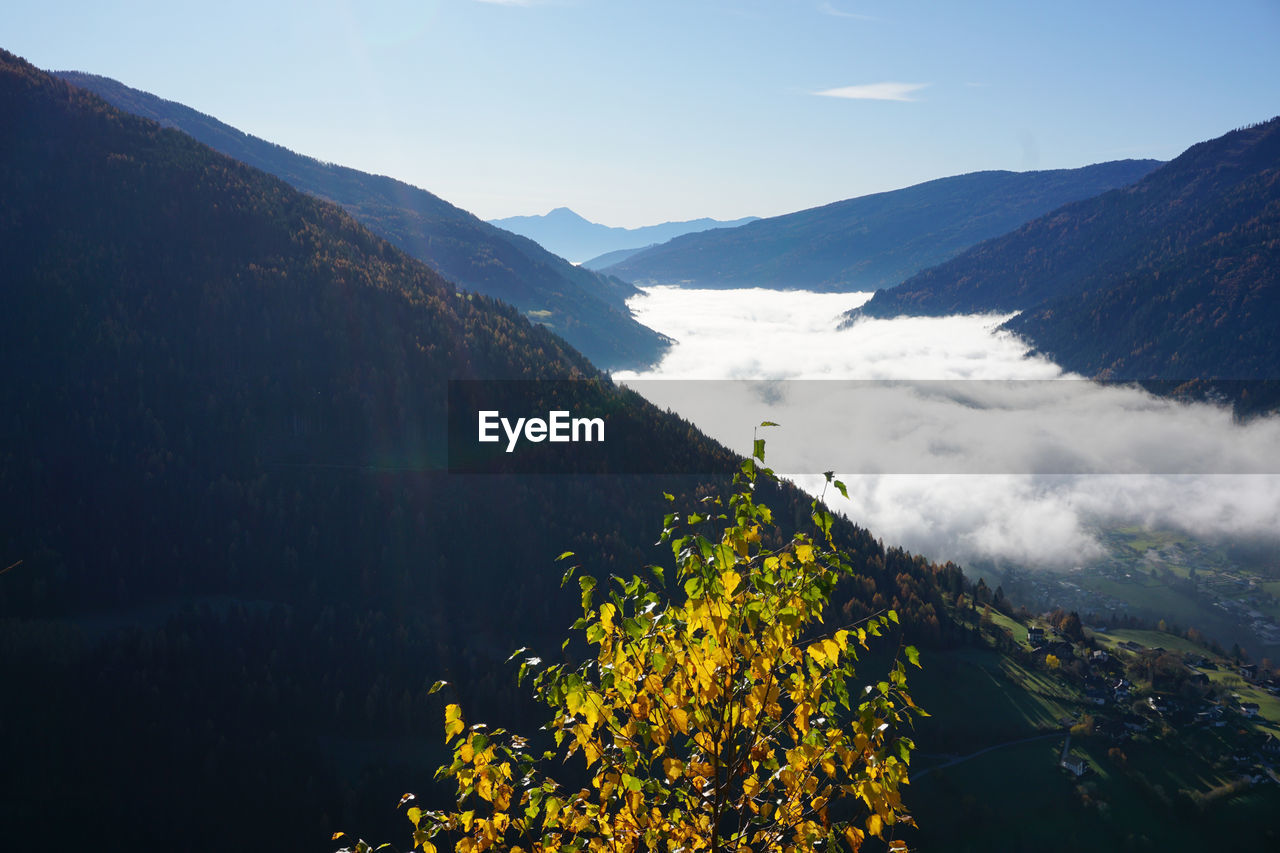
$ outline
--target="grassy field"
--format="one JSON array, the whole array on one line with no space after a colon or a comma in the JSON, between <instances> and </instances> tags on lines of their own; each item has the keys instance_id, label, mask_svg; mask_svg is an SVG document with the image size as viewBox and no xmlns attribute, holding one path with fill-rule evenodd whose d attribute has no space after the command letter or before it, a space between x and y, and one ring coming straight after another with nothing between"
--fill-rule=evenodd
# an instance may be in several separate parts
<instances>
[{"instance_id":1,"label":"grassy field","mask_svg":"<svg viewBox=\"0 0 1280 853\"><path fill-rule=\"evenodd\" d=\"M1093 637L1102 644L1112 648L1124 641L1134 642L1147 648L1160 648L1181 653L1192 653L1211 657L1210 653L1201 646L1186 639L1172 634L1153 630L1116 629L1106 632L1090 632Z\"/></svg>"},{"instance_id":2,"label":"grassy field","mask_svg":"<svg viewBox=\"0 0 1280 853\"><path fill-rule=\"evenodd\" d=\"M1108 745L1072 740L1072 753L1085 756L1094 771L1078 781L1057 766L1063 741L1053 738L992 751L975 759L927 774L911 785L907 801L915 810L921 829L904 836L916 851L1036 851L1123 850L1180 851L1277 849L1280 837L1273 815L1280 806L1280 787L1270 783L1215 803L1203 814L1187 807L1175 796L1181 788L1206 792L1227 778L1188 751L1163 743L1126 745L1126 765L1120 766L1107 756Z\"/></svg>"},{"instance_id":3,"label":"grassy field","mask_svg":"<svg viewBox=\"0 0 1280 853\"><path fill-rule=\"evenodd\" d=\"M1028 670L1005 656L987 649L965 648L930 655L923 659L925 669L909 673L912 695L919 704L933 715L917 722L917 741L922 753L967 754L991 745L1062 728L1062 720L1079 713L1080 697L1075 691L1042 673ZM963 691L955 690L957 683L966 685Z\"/></svg>"}]
</instances>

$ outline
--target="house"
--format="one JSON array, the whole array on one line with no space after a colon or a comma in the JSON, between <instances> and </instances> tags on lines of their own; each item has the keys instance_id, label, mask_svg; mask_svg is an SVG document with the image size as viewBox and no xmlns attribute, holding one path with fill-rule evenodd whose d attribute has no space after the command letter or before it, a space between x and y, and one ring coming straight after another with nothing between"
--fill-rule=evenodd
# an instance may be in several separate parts
<instances>
[{"instance_id":1,"label":"house","mask_svg":"<svg viewBox=\"0 0 1280 853\"><path fill-rule=\"evenodd\" d=\"M1029 627L1027 637L1028 642L1033 648L1044 643L1045 639L1044 627Z\"/></svg>"},{"instance_id":2,"label":"house","mask_svg":"<svg viewBox=\"0 0 1280 853\"><path fill-rule=\"evenodd\" d=\"M1267 755L1273 757L1280 756L1280 739L1273 733L1268 733L1265 738L1261 747L1262 752Z\"/></svg>"},{"instance_id":3,"label":"house","mask_svg":"<svg viewBox=\"0 0 1280 853\"><path fill-rule=\"evenodd\" d=\"M1146 730L1148 722L1145 718L1139 715L1131 713L1127 713L1121 718L1125 729L1131 732L1141 732Z\"/></svg>"},{"instance_id":4,"label":"house","mask_svg":"<svg viewBox=\"0 0 1280 853\"><path fill-rule=\"evenodd\" d=\"M1241 712L1246 718L1257 719L1260 708L1259 703L1247 702L1241 702L1240 707Z\"/></svg>"},{"instance_id":5,"label":"house","mask_svg":"<svg viewBox=\"0 0 1280 853\"><path fill-rule=\"evenodd\" d=\"M1258 668L1256 664L1245 664L1240 666L1238 671L1240 675L1249 681L1255 681L1257 677Z\"/></svg>"},{"instance_id":6,"label":"house","mask_svg":"<svg viewBox=\"0 0 1280 853\"><path fill-rule=\"evenodd\" d=\"M1071 737L1069 733L1063 745L1060 757L1060 766L1066 769L1076 777L1078 778L1083 775L1089 768L1086 762L1081 758L1070 753Z\"/></svg>"},{"instance_id":7,"label":"house","mask_svg":"<svg viewBox=\"0 0 1280 853\"><path fill-rule=\"evenodd\" d=\"M1090 769L1084 759L1072 756L1061 759L1060 765L1078 778L1082 776Z\"/></svg>"}]
</instances>

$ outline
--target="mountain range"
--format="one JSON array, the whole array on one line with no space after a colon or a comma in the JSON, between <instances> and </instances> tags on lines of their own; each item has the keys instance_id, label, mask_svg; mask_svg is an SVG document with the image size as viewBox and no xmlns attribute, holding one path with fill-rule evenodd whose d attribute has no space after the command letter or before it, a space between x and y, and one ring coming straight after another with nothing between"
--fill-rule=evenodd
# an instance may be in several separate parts
<instances>
[{"instance_id":1,"label":"mountain range","mask_svg":"<svg viewBox=\"0 0 1280 853\"><path fill-rule=\"evenodd\" d=\"M990 312L1022 312L1004 326L1022 335L1064 368L1087 375L1114 379L1207 380L1273 380L1280 376L1280 351L1274 344L1275 329L1280 327L1280 117L1196 145L1133 185L1065 206L876 295L848 318ZM1256 394L1263 386L1235 389Z\"/></svg>"},{"instance_id":2,"label":"mountain range","mask_svg":"<svg viewBox=\"0 0 1280 853\"><path fill-rule=\"evenodd\" d=\"M651 246L684 234L722 228L732 228L755 221L757 216L727 221L705 218L633 228L611 227L589 221L566 207L559 207L543 215L519 216L490 220L491 224L534 240L555 254L577 261L589 269L600 269Z\"/></svg>"},{"instance_id":3,"label":"mountain range","mask_svg":"<svg viewBox=\"0 0 1280 853\"><path fill-rule=\"evenodd\" d=\"M497 724L528 723L531 708L514 693L501 663L518 643L556 652L578 600L562 591L555 556L568 548L601 579L671 558L653 539L671 505L691 507L726 488L723 477L459 476L444 469L447 384L451 379L570 380L581 405L604 407L630 423L635 441L618 445L617 455L646 453L677 470L722 471L740 461L687 423L614 386L564 341L510 306L457 286L357 222L343 209L150 120L139 119L0 50L0 338L0 519L0 677L8 700L0 704L0 820L8 846L77 850L87 826L98 850L330 849L335 829L357 827L379 837L400 837L403 819L393 805L406 788L431 794L431 769L440 763L439 709L427 688L441 676ZM942 597L963 581L956 566L932 566L839 519L834 532L859 575L835 601L857 620L876 607L898 606L912 640L937 643L954 631ZM759 490L786 528L808 518L808 499L792 486L765 484Z\"/></svg>"},{"instance_id":4,"label":"mountain range","mask_svg":"<svg viewBox=\"0 0 1280 853\"><path fill-rule=\"evenodd\" d=\"M557 332L599 366L608 369L645 366L657 360L668 344L666 338L633 320L624 303L635 289L619 279L575 266L528 239L493 226L425 190L388 177L373 175L311 158L250 135L185 106L123 85L109 78L77 72L57 72L65 80L99 95L117 108L183 131L214 149L281 178L302 191L340 205L367 228L428 265L460 287L509 302L540 323Z\"/></svg>"},{"instance_id":5,"label":"mountain range","mask_svg":"<svg viewBox=\"0 0 1280 853\"><path fill-rule=\"evenodd\" d=\"M1137 181L1160 164L1153 160L1126 160L1073 169L1029 172L987 171L945 178L898 190L859 197L727 229L685 235L639 252L603 270L638 284L672 284L704 288L758 287L823 291L869 291L892 287L915 273L949 259L978 242L1005 233L1068 202L1089 197Z\"/></svg>"}]
</instances>

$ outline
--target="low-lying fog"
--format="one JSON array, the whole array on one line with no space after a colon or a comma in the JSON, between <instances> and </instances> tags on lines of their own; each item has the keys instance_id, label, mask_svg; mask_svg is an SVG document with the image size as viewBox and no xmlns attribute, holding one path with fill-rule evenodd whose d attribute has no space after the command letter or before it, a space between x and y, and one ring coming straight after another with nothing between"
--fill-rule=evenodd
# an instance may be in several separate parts
<instances>
[{"instance_id":1,"label":"low-lying fog","mask_svg":"<svg viewBox=\"0 0 1280 853\"><path fill-rule=\"evenodd\" d=\"M1205 540L1268 540L1280 546L1280 417L1235 424L1225 407L1164 401L1136 388L1100 385L1073 377L1045 358L1029 356L1025 342L995 328L1007 317L994 315L863 320L841 331L839 314L867 300L871 294L820 294L756 289L723 291L655 287L630 302L639 320L678 342L654 370L614 374L659 405L673 409L731 448L748 451L754 425L769 419L781 425L764 431L770 465L809 490L822 488L822 471L834 468L849 488L849 500L828 493L830 503L876 535L937 559L1013 561L1039 567L1070 568L1102 554L1093 530L1126 525L1182 529Z\"/></svg>"}]
</instances>

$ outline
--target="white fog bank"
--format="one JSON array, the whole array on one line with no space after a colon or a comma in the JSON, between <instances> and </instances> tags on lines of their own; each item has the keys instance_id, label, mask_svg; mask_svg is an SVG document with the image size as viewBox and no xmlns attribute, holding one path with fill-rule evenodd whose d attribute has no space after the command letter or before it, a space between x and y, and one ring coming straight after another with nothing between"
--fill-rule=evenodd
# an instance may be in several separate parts
<instances>
[{"instance_id":1,"label":"white fog bank","mask_svg":"<svg viewBox=\"0 0 1280 853\"><path fill-rule=\"evenodd\" d=\"M839 314L868 300L870 294L821 294L764 290L691 290L658 286L631 301L638 320L678 341L654 370L614 374L662 407L673 409L734 450L747 450L754 425L769 419L782 425L765 431L770 464L810 491L822 488L821 471L834 468L849 487L849 500L827 494L832 506L886 540L939 559L1008 561L1047 568L1073 567L1102 554L1092 529L1128 524L1181 529L1209 541L1225 538L1280 541L1280 417L1237 424L1223 407L1161 400L1137 388L1098 385L1071 376L1043 357L1031 357L1023 340L996 329L1008 316L987 315L861 321L839 331ZM780 380L769 382L708 382L704 380Z\"/></svg>"}]
</instances>

